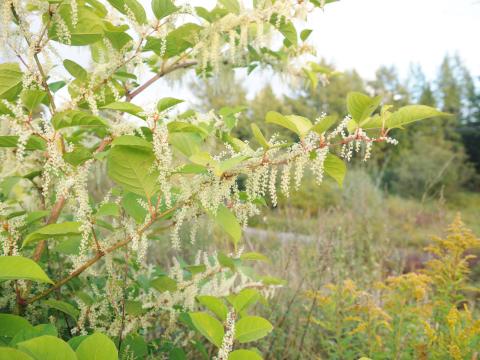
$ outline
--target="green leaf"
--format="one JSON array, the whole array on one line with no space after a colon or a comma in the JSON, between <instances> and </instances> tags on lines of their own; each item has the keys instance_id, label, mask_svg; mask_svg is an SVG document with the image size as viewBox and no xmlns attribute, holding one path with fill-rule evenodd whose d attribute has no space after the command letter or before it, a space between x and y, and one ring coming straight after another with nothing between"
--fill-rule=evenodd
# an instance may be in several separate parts
<instances>
[{"instance_id":1,"label":"green leaf","mask_svg":"<svg viewBox=\"0 0 480 360\"><path fill-rule=\"evenodd\" d=\"M236 0L219 0L219 3L222 4L223 7L230 12L235 14L239 14L240 12L240 5L238 1Z\"/></svg>"},{"instance_id":2,"label":"green leaf","mask_svg":"<svg viewBox=\"0 0 480 360\"><path fill-rule=\"evenodd\" d=\"M434 108L428 106L420 105L409 105L404 107L403 107L393 113L387 118L386 123L386 128L400 128L410 123L422 120L429 118L441 116L451 116L448 114L440 111Z\"/></svg>"},{"instance_id":3,"label":"green leaf","mask_svg":"<svg viewBox=\"0 0 480 360\"><path fill-rule=\"evenodd\" d=\"M61 89L66 85L66 82L64 81L59 81L55 82L48 84L49 89L54 93L55 93Z\"/></svg>"},{"instance_id":4,"label":"green leaf","mask_svg":"<svg viewBox=\"0 0 480 360\"><path fill-rule=\"evenodd\" d=\"M196 133L190 132L174 132L169 134L169 143L176 149L186 156L189 157L200 152L202 139L200 135Z\"/></svg>"},{"instance_id":5,"label":"green leaf","mask_svg":"<svg viewBox=\"0 0 480 360\"><path fill-rule=\"evenodd\" d=\"M74 319L77 320L80 312L72 305L71 304L64 301L50 299L45 301L44 300L44 304L51 308L53 308L62 312L70 316Z\"/></svg>"},{"instance_id":6,"label":"green leaf","mask_svg":"<svg viewBox=\"0 0 480 360\"><path fill-rule=\"evenodd\" d=\"M347 107L349 112L352 116L353 120L359 123L366 119L377 109L381 101L381 96L379 96L372 98L362 93L356 92L350 92L347 96Z\"/></svg>"},{"instance_id":7,"label":"green leaf","mask_svg":"<svg viewBox=\"0 0 480 360\"><path fill-rule=\"evenodd\" d=\"M182 348L174 348L170 350L168 357L169 360L187 360L187 358L185 352Z\"/></svg>"},{"instance_id":8,"label":"green leaf","mask_svg":"<svg viewBox=\"0 0 480 360\"><path fill-rule=\"evenodd\" d=\"M271 145L268 142L264 136L260 129L255 123L251 123L251 127L253 134L255 138L258 142L265 150L269 149Z\"/></svg>"},{"instance_id":9,"label":"green leaf","mask_svg":"<svg viewBox=\"0 0 480 360\"><path fill-rule=\"evenodd\" d=\"M321 135L322 134L326 131L330 129L336 122L338 117L334 116L326 116L323 118L316 124L312 127L312 131L313 131Z\"/></svg>"},{"instance_id":10,"label":"green leaf","mask_svg":"<svg viewBox=\"0 0 480 360\"><path fill-rule=\"evenodd\" d=\"M17 333L23 329L29 329L33 328L31 324L23 317L11 314L6 314L0 313L0 337L14 337ZM3 266L0 270L0 275L3 270ZM1 265L1 260L0 263Z\"/></svg>"},{"instance_id":11,"label":"green leaf","mask_svg":"<svg viewBox=\"0 0 480 360\"><path fill-rule=\"evenodd\" d=\"M136 0L108 0L109 3L121 13L125 15L128 15L127 7L134 15L136 20L139 24L143 24L147 23L147 16L145 10L141 4Z\"/></svg>"},{"instance_id":12,"label":"green leaf","mask_svg":"<svg viewBox=\"0 0 480 360\"><path fill-rule=\"evenodd\" d=\"M73 338L69 339L67 343L68 343L70 347L74 350L76 350L83 340L84 340L89 336L87 335L78 335L80 336L71 337Z\"/></svg>"},{"instance_id":13,"label":"green leaf","mask_svg":"<svg viewBox=\"0 0 480 360\"><path fill-rule=\"evenodd\" d=\"M241 349L233 351L229 355L228 360L262 360L262 358L259 354L254 351L242 349Z\"/></svg>"},{"instance_id":14,"label":"green leaf","mask_svg":"<svg viewBox=\"0 0 480 360\"><path fill-rule=\"evenodd\" d=\"M244 289L239 293L237 295L231 296L228 298L230 302L238 314L239 313L247 309L256 303L261 297L260 293L255 289L246 288L248 289Z\"/></svg>"},{"instance_id":15,"label":"green leaf","mask_svg":"<svg viewBox=\"0 0 480 360\"><path fill-rule=\"evenodd\" d=\"M140 195L150 198L158 191L157 176L156 172L151 170L155 161L155 157L152 151L148 151L143 149L127 146L115 146L109 151L107 163L109 177L126 190L134 193Z\"/></svg>"},{"instance_id":16,"label":"green leaf","mask_svg":"<svg viewBox=\"0 0 480 360\"><path fill-rule=\"evenodd\" d=\"M287 46L292 44L296 46L297 44L298 46L298 41L297 32L294 25L291 21L285 21L287 22L282 22L280 25L279 30L288 42Z\"/></svg>"},{"instance_id":17,"label":"green leaf","mask_svg":"<svg viewBox=\"0 0 480 360\"><path fill-rule=\"evenodd\" d=\"M112 146L125 146L138 148L142 150L151 151L153 148L153 144L148 141L138 136L128 135L124 135L117 138L112 142Z\"/></svg>"},{"instance_id":18,"label":"green leaf","mask_svg":"<svg viewBox=\"0 0 480 360\"><path fill-rule=\"evenodd\" d=\"M180 7L175 6L172 0L152 0L152 9L155 16L159 20L176 12L179 8Z\"/></svg>"},{"instance_id":19,"label":"green leaf","mask_svg":"<svg viewBox=\"0 0 480 360\"><path fill-rule=\"evenodd\" d=\"M162 112L180 103L184 102L184 100L182 100L170 97L160 99L157 103L157 110L160 112Z\"/></svg>"},{"instance_id":20,"label":"green leaf","mask_svg":"<svg viewBox=\"0 0 480 360\"><path fill-rule=\"evenodd\" d=\"M120 357L122 359L128 359L133 355L132 360L142 360L147 358L148 352L148 347L144 337L137 334L129 334L122 343L122 347Z\"/></svg>"},{"instance_id":21,"label":"green leaf","mask_svg":"<svg viewBox=\"0 0 480 360\"><path fill-rule=\"evenodd\" d=\"M266 114L266 123L273 123L279 125L288 129L296 133L299 137L303 138L310 130L312 128L312 124L310 120L304 117L293 115L284 116L277 112L271 111Z\"/></svg>"},{"instance_id":22,"label":"green leaf","mask_svg":"<svg viewBox=\"0 0 480 360\"><path fill-rule=\"evenodd\" d=\"M346 166L343 160L338 157L334 155L329 153L326 158L324 162L324 169L327 174L337 181L337 182L341 188L346 174Z\"/></svg>"},{"instance_id":23,"label":"green leaf","mask_svg":"<svg viewBox=\"0 0 480 360\"><path fill-rule=\"evenodd\" d=\"M219 252L217 256L217 259L219 263L222 267L230 268L233 271L235 271L235 263L234 259L221 252Z\"/></svg>"},{"instance_id":24,"label":"green leaf","mask_svg":"<svg viewBox=\"0 0 480 360\"><path fill-rule=\"evenodd\" d=\"M104 32L104 25L101 18L96 13L85 6L79 6L77 13L78 20L75 25L72 23L71 6L68 4L64 4L59 7L58 14L59 16L67 26L70 37L70 45L77 46L82 46L92 44L102 39ZM62 34L62 24L61 24L53 18L48 31L49 39L66 44L66 39L62 38L59 38L59 33Z\"/></svg>"},{"instance_id":25,"label":"green leaf","mask_svg":"<svg viewBox=\"0 0 480 360\"><path fill-rule=\"evenodd\" d=\"M82 291L79 291L75 293L75 296L82 301L85 305L90 306L94 303L94 299L87 293Z\"/></svg>"},{"instance_id":26,"label":"green leaf","mask_svg":"<svg viewBox=\"0 0 480 360\"><path fill-rule=\"evenodd\" d=\"M317 87L318 85L318 80L319 82L317 75L312 71L308 69L304 68L302 69L305 74L310 82L310 86L312 93L316 92Z\"/></svg>"},{"instance_id":27,"label":"green leaf","mask_svg":"<svg viewBox=\"0 0 480 360\"><path fill-rule=\"evenodd\" d=\"M42 336L18 343L17 347L33 357L40 360L46 359L51 360L77 360L75 353L67 343L56 337L48 335Z\"/></svg>"},{"instance_id":28,"label":"green leaf","mask_svg":"<svg viewBox=\"0 0 480 360\"><path fill-rule=\"evenodd\" d=\"M162 275L157 278L152 280L149 284L158 291L161 292L170 291L168 292L173 292L177 290L177 282L169 277L165 275Z\"/></svg>"},{"instance_id":29,"label":"green leaf","mask_svg":"<svg viewBox=\"0 0 480 360\"><path fill-rule=\"evenodd\" d=\"M293 132L297 133L298 130L295 125L284 116L281 114L277 112L273 111L269 111L266 115L265 121L268 123L273 123L279 125L292 131Z\"/></svg>"},{"instance_id":30,"label":"green leaf","mask_svg":"<svg viewBox=\"0 0 480 360\"><path fill-rule=\"evenodd\" d=\"M118 204L114 203L104 203L98 210L95 215L98 217L101 216L111 216L116 217L120 215L120 207Z\"/></svg>"},{"instance_id":31,"label":"green leaf","mask_svg":"<svg viewBox=\"0 0 480 360\"><path fill-rule=\"evenodd\" d=\"M237 245L241 238L242 234L242 230L237 218L235 216L230 209L228 209L225 205L221 204L218 208L215 218L216 223L220 225L220 226L232 239L235 246Z\"/></svg>"},{"instance_id":32,"label":"green leaf","mask_svg":"<svg viewBox=\"0 0 480 360\"><path fill-rule=\"evenodd\" d=\"M285 38L284 44L288 47L292 45L297 45L298 43L297 32L295 27L292 22L288 20L286 21L284 17L278 19L279 15L275 13L271 16L270 21L271 24L276 27L278 26L278 29Z\"/></svg>"},{"instance_id":33,"label":"green leaf","mask_svg":"<svg viewBox=\"0 0 480 360\"><path fill-rule=\"evenodd\" d=\"M118 353L115 344L105 335L101 333L97 332L84 339L80 344L76 350L77 360L118 360Z\"/></svg>"},{"instance_id":34,"label":"green leaf","mask_svg":"<svg viewBox=\"0 0 480 360\"><path fill-rule=\"evenodd\" d=\"M218 347L221 346L224 335L224 329L221 323L216 319L207 313L203 312L192 312L194 313L189 313L189 315L195 328L212 343Z\"/></svg>"},{"instance_id":35,"label":"green leaf","mask_svg":"<svg viewBox=\"0 0 480 360\"><path fill-rule=\"evenodd\" d=\"M18 256L0 256L0 281L11 280L28 280L48 283L53 284L53 282L38 264L32 260L24 257Z\"/></svg>"},{"instance_id":36,"label":"green leaf","mask_svg":"<svg viewBox=\"0 0 480 360\"><path fill-rule=\"evenodd\" d=\"M28 214L25 219L25 223L28 225L32 224L44 218L50 214L50 212L45 210L41 211L34 211Z\"/></svg>"},{"instance_id":37,"label":"green leaf","mask_svg":"<svg viewBox=\"0 0 480 360\"><path fill-rule=\"evenodd\" d=\"M166 59L176 56L180 54L194 45L196 36L202 29L200 25L192 23L187 23L180 26L168 34L166 38L166 49L163 56ZM162 38L147 37L147 42L142 50L147 51L154 51L158 55L160 55L163 42Z\"/></svg>"},{"instance_id":38,"label":"green leaf","mask_svg":"<svg viewBox=\"0 0 480 360\"><path fill-rule=\"evenodd\" d=\"M25 146L26 150L45 150L46 148L46 141L41 138L35 135L32 135L28 140ZM17 147L18 140L19 136L0 136L0 147Z\"/></svg>"},{"instance_id":39,"label":"green leaf","mask_svg":"<svg viewBox=\"0 0 480 360\"><path fill-rule=\"evenodd\" d=\"M255 341L264 337L272 331L273 327L270 322L265 319L261 317L255 316L245 316L238 321L235 326L235 339L242 343L250 342L251 341Z\"/></svg>"},{"instance_id":40,"label":"green leaf","mask_svg":"<svg viewBox=\"0 0 480 360\"><path fill-rule=\"evenodd\" d=\"M206 270L206 265L202 264L200 265L189 265L184 267L184 269L188 271L193 275L194 275L205 272Z\"/></svg>"},{"instance_id":41,"label":"green leaf","mask_svg":"<svg viewBox=\"0 0 480 360\"><path fill-rule=\"evenodd\" d=\"M57 245L53 247L52 251L55 252L66 255L78 255L79 253L80 247L80 243L81 241L80 236L72 236L58 243Z\"/></svg>"},{"instance_id":42,"label":"green leaf","mask_svg":"<svg viewBox=\"0 0 480 360\"><path fill-rule=\"evenodd\" d=\"M56 223L47 225L29 234L24 240L22 246L23 247L33 242L50 238L81 234L80 233L80 222L66 222L62 223Z\"/></svg>"},{"instance_id":43,"label":"green leaf","mask_svg":"<svg viewBox=\"0 0 480 360\"><path fill-rule=\"evenodd\" d=\"M189 160L195 164L200 165L205 167L216 166L218 162L215 160L213 158L208 152L198 152L189 157Z\"/></svg>"},{"instance_id":44,"label":"green leaf","mask_svg":"<svg viewBox=\"0 0 480 360\"><path fill-rule=\"evenodd\" d=\"M0 360L36 360L34 359L28 355L20 351L13 348L1 347L0 348Z\"/></svg>"},{"instance_id":45,"label":"green leaf","mask_svg":"<svg viewBox=\"0 0 480 360\"><path fill-rule=\"evenodd\" d=\"M300 37L302 41L306 41L311 34L313 30L309 29L305 29L301 31L300 36Z\"/></svg>"},{"instance_id":46,"label":"green leaf","mask_svg":"<svg viewBox=\"0 0 480 360\"><path fill-rule=\"evenodd\" d=\"M23 75L18 64L14 63L4 63L0 65L0 99L5 99L9 101L13 100L17 97L20 92L22 88L22 81Z\"/></svg>"},{"instance_id":47,"label":"green leaf","mask_svg":"<svg viewBox=\"0 0 480 360\"><path fill-rule=\"evenodd\" d=\"M254 252L247 252L241 254L240 259L243 261L252 261L256 260L260 261L269 262L271 261L264 255L260 253Z\"/></svg>"},{"instance_id":48,"label":"green leaf","mask_svg":"<svg viewBox=\"0 0 480 360\"><path fill-rule=\"evenodd\" d=\"M81 146L76 146L73 151L64 153L63 155L63 159L68 163L74 166L78 166L82 164L93 157L92 153L87 149Z\"/></svg>"},{"instance_id":49,"label":"green leaf","mask_svg":"<svg viewBox=\"0 0 480 360\"><path fill-rule=\"evenodd\" d=\"M125 303L125 312L129 315L135 316L139 316L145 313L146 310L142 308L142 302L138 301L128 300Z\"/></svg>"},{"instance_id":50,"label":"green leaf","mask_svg":"<svg viewBox=\"0 0 480 360\"><path fill-rule=\"evenodd\" d=\"M69 127L78 126L85 128L91 128L106 127L107 123L103 119L99 117L82 111L76 110L68 110L54 114L52 120L52 124L56 130Z\"/></svg>"},{"instance_id":51,"label":"green leaf","mask_svg":"<svg viewBox=\"0 0 480 360\"><path fill-rule=\"evenodd\" d=\"M176 170L175 172L181 174L203 174L207 172L207 170L204 166L195 164L185 164Z\"/></svg>"},{"instance_id":52,"label":"green leaf","mask_svg":"<svg viewBox=\"0 0 480 360\"><path fill-rule=\"evenodd\" d=\"M25 90L21 95L21 99L23 104L31 114L33 110L34 110L40 105L47 95L45 91L39 90Z\"/></svg>"},{"instance_id":53,"label":"green leaf","mask_svg":"<svg viewBox=\"0 0 480 360\"><path fill-rule=\"evenodd\" d=\"M171 133L181 132L190 133L195 133L201 136L202 139L206 138L210 133L207 129L200 124L200 126L198 126L188 122L178 121L172 121L167 124L168 131Z\"/></svg>"},{"instance_id":54,"label":"green leaf","mask_svg":"<svg viewBox=\"0 0 480 360\"><path fill-rule=\"evenodd\" d=\"M68 59L63 60L63 64L66 70L74 77L81 80L86 80L88 76L88 75L87 71L80 65L73 61Z\"/></svg>"},{"instance_id":55,"label":"green leaf","mask_svg":"<svg viewBox=\"0 0 480 360\"><path fill-rule=\"evenodd\" d=\"M108 104L101 107L101 109L104 109L115 110L128 113L136 116L143 119L145 117L141 115L138 114L144 112L143 108L137 105L133 104L129 102L114 102L109 104Z\"/></svg>"},{"instance_id":56,"label":"green leaf","mask_svg":"<svg viewBox=\"0 0 480 360\"><path fill-rule=\"evenodd\" d=\"M50 324L40 324L30 328L24 328L15 334L15 335L12 339L9 344L11 346L15 346L19 343L34 338L45 335L49 335L53 336L58 337L58 332L54 325Z\"/></svg>"},{"instance_id":57,"label":"green leaf","mask_svg":"<svg viewBox=\"0 0 480 360\"><path fill-rule=\"evenodd\" d=\"M215 174L218 176L222 176L225 172L234 168L241 163L250 157L242 154L241 156L237 156L221 161L215 165Z\"/></svg>"},{"instance_id":58,"label":"green leaf","mask_svg":"<svg viewBox=\"0 0 480 360\"><path fill-rule=\"evenodd\" d=\"M271 276L262 276L261 279L262 283L266 285L285 285L287 282L285 280Z\"/></svg>"},{"instance_id":59,"label":"green leaf","mask_svg":"<svg viewBox=\"0 0 480 360\"><path fill-rule=\"evenodd\" d=\"M228 308L227 307L222 300L214 296L204 295L199 295L201 296L197 296L197 298L198 302L214 313L220 320L225 321L227 317L228 312Z\"/></svg>"},{"instance_id":60,"label":"green leaf","mask_svg":"<svg viewBox=\"0 0 480 360\"><path fill-rule=\"evenodd\" d=\"M135 219L136 223L141 223L144 221L148 211L141 206L138 201L139 199L146 200L145 198L134 193L128 192L123 196L122 201L122 206L127 214Z\"/></svg>"},{"instance_id":61,"label":"green leaf","mask_svg":"<svg viewBox=\"0 0 480 360\"><path fill-rule=\"evenodd\" d=\"M361 128L365 130L368 129L381 129L384 121L385 119L385 122L389 115L387 116L382 116L377 114L375 115L370 117L365 120L360 124ZM347 130L351 133L356 129L357 125L353 120L350 120L347 124Z\"/></svg>"}]
</instances>

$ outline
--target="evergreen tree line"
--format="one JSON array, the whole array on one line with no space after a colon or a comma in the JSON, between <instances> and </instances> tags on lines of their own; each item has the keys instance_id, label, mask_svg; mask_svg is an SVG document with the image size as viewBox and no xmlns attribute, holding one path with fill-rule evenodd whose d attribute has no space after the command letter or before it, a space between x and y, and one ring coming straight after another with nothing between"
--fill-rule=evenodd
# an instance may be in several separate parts
<instances>
[{"instance_id":1,"label":"evergreen tree line","mask_svg":"<svg viewBox=\"0 0 480 360\"><path fill-rule=\"evenodd\" d=\"M247 105L250 111L241 116L238 136L249 140L251 136L249 121L264 119L266 112L273 110L285 114L295 113L315 120L321 113L336 114L340 118L346 115L346 96L348 92L357 91L382 96L385 103L391 103L398 107L410 104L422 104L436 107L453 115L447 118L432 119L403 131L399 130L394 135L402 143L401 147L378 148L374 157L375 161L366 165L357 160L358 166L368 166L367 170L374 176L377 184L392 192L424 198L449 196L459 190L479 191L480 187L480 85L458 55L446 55L441 64L435 79L429 81L419 65L412 65L406 80L400 77L396 68L392 66L381 66L376 72L373 80L364 79L354 69L338 73L332 64L322 61L320 65L331 70L327 83L321 83L315 88L304 86L293 89L286 95L280 95L273 89L271 84L267 84L249 100L244 77L231 75L220 78L203 80L192 85L200 109L220 109L226 106ZM271 135L274 129L264 125L263 131Z\"/></svg>"}]
</instances>

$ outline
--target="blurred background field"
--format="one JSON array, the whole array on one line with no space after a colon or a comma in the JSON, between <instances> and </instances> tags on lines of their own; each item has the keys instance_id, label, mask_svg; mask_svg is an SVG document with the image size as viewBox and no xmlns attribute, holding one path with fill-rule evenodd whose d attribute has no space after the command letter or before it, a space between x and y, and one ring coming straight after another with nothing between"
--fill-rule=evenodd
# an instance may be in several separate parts
<instances>
[{"instance_id":1,"label":"blurred background field","mask_svg":"<svg viewBox=\"0 0 480 360\"><path fill-rule=\"evenodd\" d=\"M254 120L261 124L267 110L274 110L285 114L294 113L314 119L323 113L335 114L340 118L346 115L345 95L350 91L360 91L382 96L384 101L400 106L417 103L435 106L454 115L446 119L434 119L393 134L401 142L395 147L379 147L368 163L353 158L342 189L333 181L327 181L320 187L315 184L312 176L307 174L299 191L291 193L289 198L281 197L277 207L266 204L263 214L254 219L245 233L246 241L245 250L267 254L272 261L256 265L259 273L272 275L285 280L285 285L279 288L269 306L261 305L259 311L273 322L275 331L261 346L270 359L356 359L363 353L355 351L341 355L334 350L328 352L323 337L336 349L340 341L328 337L327 325L314 324L321 311L307 294L322 289L328 284L342 284L347 280L367 292L375 288L376 284L392 277L411 272L419 273L433 257L423 249L432 243L432 236L441 236L459 213L467 227L480 235L480 92L477 79L471 74L458 55L447 55L440 64L436 78L428 80L419 66L412 65L408 78L401 78L394 67L381 66L373 79L364 79L354 70L339 71L325 61L320 64L330 76L314 88L301 85L281 95L268 84L252 97L247 95L242 76L222 78L218 86L218 79L193 83L192 87L198 98L197 107L203 110L245 105L252 110L240 117L238 134L243 140L256 141L250 138L249 123ZM472 286L480 282L480 269L475 261L470 261ZM470 305L476 313L477 298L475 292L466 295ZM398 359L421 358L420 353L405 352ZM393 358L376 352L372 359ZM341 337L346 341L356 342L353 335ZM266 125L262 130L272 136L272 129ZM212 237L207 233L204 240L206 245ZM280 132L279 136L288 139L288 134ZM456 358L446 353L444 358Z\"/></svg>"}]
</instances>

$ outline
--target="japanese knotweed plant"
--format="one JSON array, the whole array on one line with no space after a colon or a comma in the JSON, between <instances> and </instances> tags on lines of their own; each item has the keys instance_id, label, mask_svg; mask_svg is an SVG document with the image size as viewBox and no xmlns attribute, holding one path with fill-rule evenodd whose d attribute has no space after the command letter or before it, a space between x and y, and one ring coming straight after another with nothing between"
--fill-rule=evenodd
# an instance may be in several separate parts
<instances>
[{"instance_id":1,"label":"japanese knotweed plant","mask_svg":"<svg viewBox=\"0 0 480 360\"><path fill-rule=\"evenodd\" d=\"M270 333L272 326L266 319L246 314L251 304L270 296L280 280L255 274L248 261L265 259L262 254L242 252L242 229L268 199L275 207L277 188L287 195L291 186L299 187L306 167L312 170L319 184L326 173L342 184L348 162L354 153L362 153L366 161L375 142L395 143L390 130L442 113L424 106L408 106L395 111L387 104L377 112L381 99L354 92L347 97L349 116L341 121L322 114L315 121L295 115L268 113L265 121L291 131L297 142L282 141L277 135L267 140L255 123L251 127L256 145L237 138L232 134L242 108L224 108L217 112L174 111L182 101L172 96L152 99L146 107L139 106L137 96L171 73L179 73L177 79L194 70L199 77L218 77L221 72L244 68L250 73L266 67L292 78L305 77L315 88L319 80L325 80L325 70L310 61L314 50L306 41L312 30L304 29L307 15L332 0L266 0L246 4L236 0L220 0L213 9L176 4L171 0L153 0L147 11L138 0L5 0L1 1L0 56L1 185L0 298L0 358L31 359L82 359L184 358L251 359L262 358L258 351L241 347ZM200 250L194 259L184 260L185 248L194 248L198 222L217 224L231 241L231 247L209 254ZM163 231L169 234L174 257L168 269L147 259L152 243ZM72 59L72 49L80 49L84 61ZM210 342L199 341L199 332ZM189 239L181 239L187 229Z\"/></svg>"}]
</instances>

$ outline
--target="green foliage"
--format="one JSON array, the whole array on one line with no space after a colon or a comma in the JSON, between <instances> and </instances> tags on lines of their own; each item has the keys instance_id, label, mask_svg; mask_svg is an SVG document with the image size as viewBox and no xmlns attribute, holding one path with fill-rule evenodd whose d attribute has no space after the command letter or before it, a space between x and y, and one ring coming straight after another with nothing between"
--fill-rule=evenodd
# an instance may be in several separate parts
<instances>
[{"instance_id":1,"label":"green foliage","mask_svg":"<svg viewBox=\"0 0 480 360\"><path fill-rule=\"evenodd\" d=\"M381 101L381 97L379 96L371 98L364 94L356 92L350 92L347 98L347 107L349 112L352 116L352 118L356 123L360 124L366 119L371 116L373 112L377 109Z\"/></svg>"},{"instance_id":2,"label":"green foliage","mask_svg":"<svg viewBox=\"0 0 480 360\"><path fill-rule=\"evenodd\" d=\"M167 98L163 98L157 102L157 110L160 112L162 112L178 104L183 102L184 101L179 99L168 97Z\"/></svg>"},{"instance_id":3,"label":"green foliage","mask_svg":"<svg viewBox=\"0 0 480 360\"><path fill-rule=\"evenodd\" d=\"M65 223L54 224L50 224L43 227L27 235L24 240L22 246L25 246L37 241L49 238L62 237L66 236L79 234L80 232L79 228L81 224L78 222L63 222Z\"/></svg>"},{"instance_id":4,"label":"green foliage","mask_svg":"<svg viewBox=\"0 0 480 360\"><path fill-rule=\"evenodd\" d=\"M118 353L115 344L108 337L101 333L94 333L83 340L77 348L75 352L78 360L118 360Z\"/></svg>"},{"instance_id":5,"label":"green foliage","mask_svg":"<svg viewBox=\"0 0 480 360\"><path fill-rule=\"evenodd\" d=\"M346 165L341 159L334 155L328 154L325 160L324 167L325 165L325 172L330 176L335 179L340 186L342 186L346 173Z\"/></svg>"},{"instance_id":6,"label":"green foliage","mask_svg":"<svg viewBox=\"0 0 480 360\"><path fill-rule=\"evenodd\" d=\"M312 129L312 124L310 120L301 116L293 115L284 116L278 113L274 112L268 112L265 119L267 123L271 123L276 124L285 128L297 134L301 139Z\"/></svg>"},{"instance_id":7,"label":"green foliage","mask_svg":"<svg viewBox=\"0 0 480 360\"><path fill-rule=\"evenodd\" d=\"M244 343L258 340L266 336L274 328L266 319L256 316L245 316L240 319L236 324L236 328L235 337L240 343Z\"/></svg>"},{"instance_id":8,"label":"green foliage","mask_svg":"<svg viewBox=\"0 0 480 360\"><path fill-rule=\"evenodd\" d=\"M82 46L92 44L102 39L104 32L104 25L100 16L89 8L85 6L80 6L77 15L78 19L76 23L73 22L70 6L66 4L59 5L58 11L59 17L48 19L49 15L44 17L44 22L50 22L50 26L48 26L48 35L51 40L74 46ZM62 28L65 24L70 34L70 39L68 40L60 35L64 30Z\"/></svg>"},{"instance_id":9,"label":"green foliage","mask_svg":"<svg viewBox=\"0 0 480 360\"><path fill-rule=\"evenodd\" d=\"M0 337L14 338L15 334L22 330L26 328L32 328L31 324L24 318L16 315L10 314L0 314Z\"/></svg>"},{"instance_id":10,"label":"green foliage","mask_svg":"<svg viewBox=\"0 0 480 360\"><path fill-rule=\"evenodd\" d=\"M253 351L249 350L239 349L241 350L236 350L231 353L230 354L228 359L231 360L261 360L262 358L259 354Z\"/></svg>"},{"instance_id":11,"label":"green foliage","mask_svg":"<svg viewBox=\"0 0 480 360\"><path fill-rule=\"evenodd\" d=\"M403 127L403 126L413 122L422 120L443 115L447 115L433 108L427 106L421 105L409 105L401 108L395 112L386 119L385 123L388 128L392 128Z\"/></svg>"},{"instance_id":12,"label":"green foliage","mask_svg":"<svg viewBox=\"0 0 480 360\"><path fill-rule=\"evenodd\" d=\"M64 301L50 299L43 302L49 307L55 309L64 313L70 316L75 320L77 320L79 315L79 311L72 305L71 304Z\"/></svg>"},{"instance_id":13,"label":"green foliage","mask_svg":"<svg viewBox=\"0 0 480 360\"><path fill-rule=\"evenodd\" d=\"M207 313L203 312L196 312L188 314L195 328L212 343L218 347L221 346L224 335L224 330L222 324L216 319Z\"/></svg>"},{"instance_id":14,"label":"green foliage","mask_svg":"<svg viewBox=\"0 0 480 360\"><path fill-rule=\"evenodd\" d=\"M221 321L225 321L227 317L228 312L228 308L226 306L223 301L213 296L203 295L204 296L199 296L197 297L197 301L203 306L214 313Z\"/></svg>"},{"instance_id":15,"label":"green foliage","mask_svg":"<svg viewBox=\"0 0 480 360\"><path fill-rule=\"evenodd\" d=\"M45 91L39 90L25 90L22 94L22 101L24 105L31 114L42 102L43 102L47 95Z\"/></svg>"},{"instance_id":16,"label":"green foliage","mask_svg":"<svg viewBox=\"0 0 480 360\"><path fill-rule=\"evenodd\" d=\"M53 284L53 282L42 269L37 263L30 259L20 256L2 256L0 259L0 281L21 279L49 283Z\"/></svg>"},{"instance_id":17,"label":"green foliage","mask_svg":"<svg viewBox=\"0 0 480 360\"><path fill-rule=\"evenodd\" d=\"M240 240L242 235L242 231L239 223L237 219L231 211L226 207L222 205L218 208L215 216L215 220L220 226L231 238L235 246L237 245Z\"/></svg>"},{"instance_id":18,"label":"green foliage","mask_svg":"<svg viewBox=\"0 0 480 360\"><path fill-rule=\"evenodd\" d=\"M171 0L152 0L152 8L155 15L157 19L161 20L161 19L174 13L179 9Z\"/></svg>"},{"instance_id":19,"label":"green foliage","mask_svg":"<svg viewBox=\"0 0 480 360\"><path fill-rule=\"evenodd\" d=\"M23 75L18 64L14 63L4 63L0 65L0 99L12 100L20 93L22 86L22 77Z\"/></svg>"},{"instance_id":20,"label":"green foliage","mask_svg":"<svg viewBox=\"0 0 480 360\"><path fill-rule=\"evenodd\" d=\"M55 129L58 130L65 128L78 126L84 128L90 128L105 127L106 125L105 121L99 117L81 111L71 110L67 110L67 111L56 113L52 119L52 123Z\"/></svg>"},{"instance_id":21,"label":"green foliage","mask_svg":"<svg viewBox=\"0 0 480 360\"><path fill-rule=\"evenodd\" d=\"M149 200L156 193L158 188L157 181L157 177L155 173L151 171L155 158L152 152L140 147L128 146L116 144L110 151L108 155L108 173L111 178L126 190L139 195L146 196Z\"/></svg>"},{"instance_id":22,"label":"green foliage","mask_svg":"<svg viewBox=\"0 0 480 360\"><path fill-rule=\"evenodd\" d=\"M44 335L18 343L17 347L22 351L37 359L67 360L77 360L75 353L67 343L62 340L50 335Z\"/></svg>"}]
</instances>

